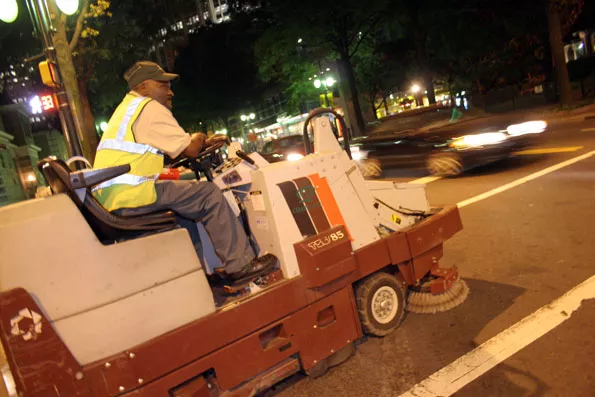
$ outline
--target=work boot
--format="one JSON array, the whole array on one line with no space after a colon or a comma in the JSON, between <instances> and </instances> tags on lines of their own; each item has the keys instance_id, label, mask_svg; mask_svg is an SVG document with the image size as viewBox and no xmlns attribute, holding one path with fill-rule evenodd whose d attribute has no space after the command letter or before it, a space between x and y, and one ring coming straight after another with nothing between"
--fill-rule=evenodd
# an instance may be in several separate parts
<instances>
[{"instance_id":1,"label":"work boot","mask_svg":"<svg viewBox=\"0 0 595 397\"><path fill-rule=\"evenodd\" d=\"M272 272L278 263L278 260L275 255L269 254L262 255L264 256L254 258L250 263L243 267L240 271L232 273L227 274L228 279L233 282L239 282L254 278L256 278Z\"/></svg>"}]
</instances>

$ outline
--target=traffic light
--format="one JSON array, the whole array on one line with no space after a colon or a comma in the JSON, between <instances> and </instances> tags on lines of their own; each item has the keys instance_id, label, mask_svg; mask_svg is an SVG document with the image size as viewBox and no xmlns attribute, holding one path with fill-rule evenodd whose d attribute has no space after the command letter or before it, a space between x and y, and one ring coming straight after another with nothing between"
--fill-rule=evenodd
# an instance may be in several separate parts
<instances>
[{"instance_id":1,"label":"traffic light","mask_svg":"<svg viewBox=\"0 0 595 397\"><path fill-rule=\"evenodd\" d=\"M41 76L43 84L50 87L56 87L60 86L60 81L56 63L46 60L39 63L39 69Z\"/></svg>"}]
</instances>

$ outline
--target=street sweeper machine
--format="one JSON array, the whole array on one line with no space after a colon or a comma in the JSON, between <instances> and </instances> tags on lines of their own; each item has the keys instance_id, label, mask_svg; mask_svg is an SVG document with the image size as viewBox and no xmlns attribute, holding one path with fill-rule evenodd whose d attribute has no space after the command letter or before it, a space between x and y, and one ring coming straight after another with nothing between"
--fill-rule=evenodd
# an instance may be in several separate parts
<instances>
[{"instance_id":1,"label":"street sweeper machine","mask_svg":"<svg viewBox=\"0 0 595 397\"><path fill-rule=\"evenodd\" d=\"M11 395L38 397L65 396L248 396L258 393L300 370L317 377L354 354L354 343L365 334L383 337L400 325L406 311L429 314L457 307L466 297L469 291L454 267L440 266L444 242L463 228L457 206L429 207L423 185L364 180L356 162L350 158L348 139L341 148L324 108L311 113L304 127L304 142L309 154L295 161L269 164L256 153L247 155L230 145L227 159L221 164L214 149L184 163L220 187L249 235L256 254L271 253L279 259L279 268L265 276L233 284L224 282L218 269L221 265L203 228L201 241L203 254L199 258L186 230L177 226L172 212L153 213L135 217L123 217L106 212L91 195L93 186L129 171L128 165L96 170L71 171L63 161L49 157L38 165L54 194L0 208L0 337L7 364L2 374Z\"/></svg>"}]
</instances>

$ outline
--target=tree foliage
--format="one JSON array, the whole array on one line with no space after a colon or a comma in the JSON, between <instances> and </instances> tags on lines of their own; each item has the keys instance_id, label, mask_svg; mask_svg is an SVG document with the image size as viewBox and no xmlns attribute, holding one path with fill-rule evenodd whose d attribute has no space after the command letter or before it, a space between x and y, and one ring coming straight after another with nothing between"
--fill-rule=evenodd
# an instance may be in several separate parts
<instances>
[{"instance_id":1,"label":"tree foliage","mask_svg":"<svg viewBox=\"0 0 595 397\"><path fill-rule=\"evenodd\" d=\"M301 55L306 59L313 54L322 54L327 59L336 61L340 79L341 94L347 101L347 107L352 109L352 128L356 130L364 130L364 124L352 61L364 40L377 29L385 14L388 1L376 0L365 2L354 0L344 0L339 4L309 0L301 1L297 7L295 2L290 0L277 0L262 3L269 13L270 28L266 31L262 40L261 57L259 58L262 62L272 65L272 69L284 75L287 80L290 70L286 70L282 65L289 57L282 54L291 54L296 51L296 47L301 44Z\"/></svg>"}]
</instances>

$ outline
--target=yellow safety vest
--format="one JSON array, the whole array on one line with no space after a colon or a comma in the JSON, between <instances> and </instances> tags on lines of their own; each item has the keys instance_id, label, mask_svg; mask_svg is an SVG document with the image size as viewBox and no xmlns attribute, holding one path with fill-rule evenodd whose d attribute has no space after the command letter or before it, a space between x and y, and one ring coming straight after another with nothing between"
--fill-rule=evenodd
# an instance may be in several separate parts
<instances>
[{"instance_id":1,"label":"yellow safety vest","mask_svg":"<svg viewBox=\"0 0 595 397\"><path fill-rule=\"evenodd\" d=\"M100 184L93 189L94 196L108 212L123 208L135 208L155 203L156 197L155 183L164 166L163 153L159 150L149 145L137 143L131 128L143 109L152 98L143 97L127 94L112 116L98 146L94 165L95 169L127 164L131 166L130 172L107 181Z\"/></svg>"}]
</instances>

